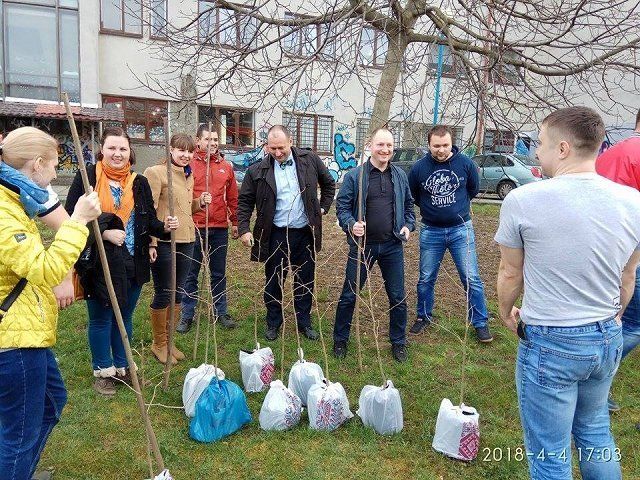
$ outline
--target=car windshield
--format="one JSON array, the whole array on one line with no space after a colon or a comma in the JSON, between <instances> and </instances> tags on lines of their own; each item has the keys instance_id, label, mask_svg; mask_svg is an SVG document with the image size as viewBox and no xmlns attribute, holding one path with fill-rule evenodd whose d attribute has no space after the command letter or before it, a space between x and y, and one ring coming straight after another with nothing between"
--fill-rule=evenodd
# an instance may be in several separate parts
<instances>
[{"instance_id":1,"label":"car windshield","mask_svg":"<svg viewBox=\"0 0 640 480\"><path fill-rule=\"evenodd\" d=\"M528 166L539 166L539 163L535 157L531 157L526 155L519 154L513 155L524 164Z\"/></svg>"}]
</instances>

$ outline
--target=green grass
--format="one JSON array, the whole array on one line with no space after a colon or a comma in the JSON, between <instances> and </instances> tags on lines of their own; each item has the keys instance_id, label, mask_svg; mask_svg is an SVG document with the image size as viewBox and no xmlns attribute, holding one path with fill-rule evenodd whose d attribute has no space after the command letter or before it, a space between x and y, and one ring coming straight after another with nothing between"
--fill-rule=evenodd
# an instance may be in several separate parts
<instances>
[{"instance_id":1,"label":"green grass","mask_svg":"<svg viewBox=\"0 0 640 480\"><path fill-rule=\"evenodd\" d=\"M465 403L478 409L480 416L481 448L478 458L469 464L451 460L433 451L431 446L439 404L443 397L459 402L462 352L458 337L465 333L459 316L449 316L450 306L437 303L443 329L435 327L411 342L408 363L399 365L392 361L386 338L386 315L377 315L382 321L382 356L386 373L402 394L405 430L392 437L381 437L364 427L357 416L332 434L310 431L306 414L295 430L278 433L261 431L257 420L264 393L247 395L253 421L239 432L214 444L201 444L188 438L189 421L180 408L182 383L189 368L201 364L204 358L204 334L197 363L189 360L195 332L177 337L177 344L189 357L172 370L169 390L145 388L145 401L155 403L149 410L165 463L176 479L388 479L528 479L525 460L506 459L507 451L523 447L514 383L516 338L494 321L495 342L484 346L469 338ZM101 398L93 392L89 352L86 337L87 309L82 301L61 313L56 351L70 395L61 423L55 428L42 457L41 466L56 468L56 479L142 479L148 477L146 440L133 393L122 387L114 399ZM263 281L262 266L248 263L246 250L232 244L229 264L231 313L242 322L240 328L230 331L218 329L219 365L229 378L242 386L238 361L238 350L253 347L253 313L258 303L259 335L263 334L261 289ZM624 478L640 478L640 434L633 426L640 418L638 384L640 380L640 363L637 351L621 366L613 390L624 409L613 417L613 430L622 453ZM364 324L364 372L358 372L354 341L350 345L349 357L342 362L329 357L330 380L343 383L355 414L360 391L365 384L381 384L369 319ZM135 314L134 345L138 353L136 361L146 377L156 384L161 381L161 367L148 353L151 336L148 314L151 287L147 285ZM321 311L327 310L322 333L329 339L346 256L340 252L321 268L318 288ZM290 328L286 340L285 377L296 358L296 342ZM321 343L303 340L306 359L322 364ZM482 228L483 216L495 218L498 208L493 206L474 207L477 229ZM343 247L343 238L337 229L327 229L327 252ZM276 356L276 378L280 378L280 340L270 344ZM407 292L415 290L414 272L407 282ZM495 461L486 451L504 454L501 461ZM383 307L387 304L383 292L378 302ZM483 273L496 265L483 265ZM410 313L416 303L409 300Z\"/></svg>"}]
</instances>

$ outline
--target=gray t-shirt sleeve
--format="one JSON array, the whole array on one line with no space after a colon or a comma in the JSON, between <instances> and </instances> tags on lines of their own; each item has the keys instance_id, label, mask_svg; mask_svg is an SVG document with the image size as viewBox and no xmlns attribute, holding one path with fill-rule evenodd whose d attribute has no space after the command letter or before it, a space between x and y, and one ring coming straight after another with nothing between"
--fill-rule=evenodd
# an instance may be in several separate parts
<instances>
[{"instance_id":1,"label":"gray t-shirt sleeve","mask_svg":"<svg viewBox=\"0 0 640 480\"><path fill-rule=\"evenodd\" d=\"M509 195L503 201L500 212L499 226L494 238L497 243L508 248L523 248L523 242L521 234L521 211L518 203L514 195Z\"/></svg>"}]
</instances>

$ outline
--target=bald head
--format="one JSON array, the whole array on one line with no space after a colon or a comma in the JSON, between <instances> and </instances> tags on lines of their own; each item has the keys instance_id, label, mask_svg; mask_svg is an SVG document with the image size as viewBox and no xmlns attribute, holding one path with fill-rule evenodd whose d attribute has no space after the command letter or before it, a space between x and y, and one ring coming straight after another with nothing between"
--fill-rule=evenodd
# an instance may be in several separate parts
<instances>
[{"instance_id":1,"label":"bald head","mask_svg":"<svg viewBox=\"0 0 640 480\"><path fill-rule=\"evenodd\" d=\"M268 152L279 162L283 162L286 161L291 153L292 140L291 135L287 128L282 125L274 125L268 130L266 147Z\"/></svg>"}]
</instances>

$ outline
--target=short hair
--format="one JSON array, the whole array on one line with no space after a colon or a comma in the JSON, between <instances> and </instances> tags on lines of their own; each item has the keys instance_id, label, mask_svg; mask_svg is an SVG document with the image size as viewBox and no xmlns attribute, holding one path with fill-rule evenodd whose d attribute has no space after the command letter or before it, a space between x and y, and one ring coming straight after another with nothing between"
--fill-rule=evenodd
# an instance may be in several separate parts
<instances>
[{"instance_id":1,"label":"short hair","mask_svg":"<svg viewBox=\"0 0 640 480\"><path fill-rule=\"evenodd\" d=\"M444 136L449 133L453 143L453 132L451 128L445 125L434 125L428 132L427 136L428 144L430 144L431 137L434 135L439 136Z\"/></svg>"},{"instance_id":2,"label":"short hair","mask_svg":"<svg viewBox=\"0 0 640 480\"><path fill-rule=\"evenodd\" d=\"M640 109L639 109L636 115L636 128L640 128Z\"/></svg>"},{"instance_id":3,"label":"short hair","mask_svg":"<svg viewBox=\"0 0 640 480\"><path fill-rule=\"evenodd\" d=\"M269 128L269 129L267 133L267 138L274 132L281 132L284 134L287 139L291 139L291 132L283 125L274 125Z\"/></svg>"},{"instance_id":4,"label":"short hair","mask_svg":"<svg viewBox=\"0 0 640 480\"><path fill-rule=\"evenodd\" d=\"M373 131L368 138L368 140L370 143L375 136L375 135L381 131L385 131L391 134L393 138L393 133L386 125L377 128L374 130Z\"/></svg>"},{"instance_id":5,"label":"short hair","mask_svg":"<svg viewBox=\"0 0 640 480\"><path fill-rule=\"evenodd\" d=\"M176 148L180 150L186 150L192 153L195 149L195 142L191 136L183 133L174 134L171 138L170 143L170 147Z\"/></svg>"},{"instance_id":6,"label":"short hair","mask_svg":"<svg viewBox=\"0 0 640 480\"><path fill-rule=\"evenodd\" d=\"M580 152L592 154L598 152L601 146L605 136L605 125L600 115L594 110L590 108L582 106L577 106L559 109L551 113L544 119L542 124L554 132L548 132L553 135L556 132L570 137L570 143L573 148Z\"/></svg>"},{"instance_id":7,"label":"short hair","mask_svg":"<svg viewBox=\"0 0 640 480\"><path fill-rule=\"evenodd\" d=\"M1 160L8 165L19 170L29 161L41 157L45 160L50 161L54 158L46 158L47 154L53 152L57 157L58 149L58 141L50 135L34 127L21 127L12 131L3 139Z\"/></svg>"},{"instance_id":8,"label":"short hair","mask_svg":"<svg viewBox=\"0 0 640 480\"><path fill-rule=\"evenodd\" d=\"M197 138L202 138L202 135L204 131L212 132L213 133L217 133L212 123L212 130L209 129L209 127L208 123L201 123L198 127L196 135Z\"/></svg>"},{"instance_id":9,"label":"short hair","mask_svg":"<svg viewBox=\"0 0 640 480\"><path fill-rule=\"evenodd\" d=\"M130 150L130 156L129 161L131 166L135 165L136 159L134 150L131 147L131 140L127 132L124 128L117 126L111 126L104 129L103 132L100 143L101 147L103 147L105 143L107 138L112 136L121 137L125 138L128 142ZM101 161L103 158L101 151L97 156L97 160Z\"/></svg>"}]
</instances>

